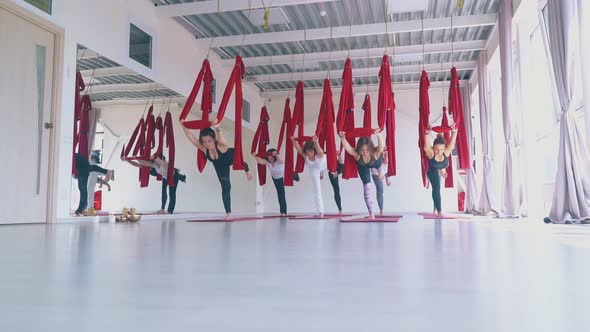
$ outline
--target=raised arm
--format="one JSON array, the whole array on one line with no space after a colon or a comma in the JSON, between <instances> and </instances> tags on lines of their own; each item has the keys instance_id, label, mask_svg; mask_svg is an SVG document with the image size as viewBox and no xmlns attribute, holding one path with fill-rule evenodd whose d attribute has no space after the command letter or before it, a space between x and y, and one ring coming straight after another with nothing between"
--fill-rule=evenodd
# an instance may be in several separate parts
<instances>
[{"instance_id":1,"label":"raised arm","mask_svg":"<svg viewBox=\"0 0 590 332\"><path fill-rule=\"evenodd\" d=\"M227 142L223 136L221 127L219 123L214 123L213 125L212 123L212 128L215 130L216 134L216 139L218 147L223 148L228 147Z\"/></svg>"},{"instance_id":2,"label":"raised arm","mask_svg":"<svg viewBox=\"0 0 590 332\"><path fill-rule=\"evenodd\" d=\"M293 144L298 154L302 156L304 158L307 156L304 154L300 144L299 143L295 138L296 137L292 136L291 139L293 142Z\"/></svg>"},{"instance_id":3,"label":"raised arm","mask_svg":"<svg viewBox=\"0 0 590 332\"><path fill-rule=\"evenodd\" d=\"M262 165L266 165L267 161L265 159L258 157L256 153L254 152L250 155L252 155L258 164Z\"/></svg>"},{"instance_id":4,"label":"raised arm","mask_svg":"<svg viewBox=\"0 0 590 332\"><path fill-rule=\"evenodd\" d=\"M150 167L150 169L153 165L154 164L150 161L136 160L137 161L131 160L126 160L127 162L133 166L140 168L143 167Z\"/></svg>"},{"instance_id":5,"label":"raised arm","mask_svg":"<svg viewBox=\"0 0 590 332\"><path fill-rule=\"evenodd\" d=\"M457 134L457 130L455 127L452 131L451 138L450 142L447 145L445 149L444 154L448 157L451 155L453 150L454 150L456 143Z\"/></svg>"},{"instance_id":6,"label":"raised arm","mask_svg":"<svg viewBox=\"0 0 590 332\"><path fill-rule=\"evenodd\" d=\"M319 144L318 138L317 136L313 136L312 139L314 143L314 147L316 151L316 156L321 159L322 158L324 157L324 152L322 148L321 148Z\"/></svg>"},{"instance_id":7,"label":"raised arm","mask_svg":"<svg viewBox=\"0 0 590 332\"><path fill-rule=\"evenodd\" d=\"M184 120L181 121L181 126L185 135L189 140L192 144L200 150L204 152L205 152L205 147L201 144L200 140L195 137L190 131L190 130L185 127L183 123L186 121Z\"/></svg>"},{"instance_id":8,"label":"raised arm","mask_svg":"<svg viewBox=\"0 0 590 332\"><path fill-rule=\"evenodd\" d=\"M349 143L346 139L345 132L340 132L339 135L341 139L341 142L346 152L348 153L356 159L354 160L358 160L360 158L359 157L356 151Z\"/></svg>"},{"instance_id":9,"label":"raised arm","mask_svg":"<svg viewBox=\"0 0 590 332\"><path fill-rule=\"evenodd\" d=\"M425 133L424 140L424 146L423 148L426 155L428 159L431 159L434 155L434 151L432 146L431 145L430 130L430 126L429 126Z\"/></svg>"},{"instance_id":10,"label":"raised arm","mask_svg":"<svg viewBox=\"0 0 590 332\"><path fill-rule=\"evenodd\" d=\"M374 130L374 133L377 137L378 141L378 145L375 152L376 154L375 158L377 158L378 159L381 155L383 153L384 149L383 139L380 133L379 127Z\"/></svg>"}]
</instances>

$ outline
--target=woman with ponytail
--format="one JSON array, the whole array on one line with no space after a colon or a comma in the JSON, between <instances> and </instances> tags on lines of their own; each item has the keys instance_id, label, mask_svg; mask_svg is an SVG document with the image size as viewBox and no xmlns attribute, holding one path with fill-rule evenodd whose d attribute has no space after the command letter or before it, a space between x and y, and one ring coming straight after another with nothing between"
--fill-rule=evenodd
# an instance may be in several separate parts
<instances>
[{"instance_id":1,"label":"woman with ponytail","mask_svg":"<svg viewBox=\"0 0 590 332\"><path fill-rule=\"evenodd\" d=\"M452 129L452 133L450 142L446 142L442 134L438 134L431 147L430 142L430 125L425 132L424 146L424 150L429 162L428 163L428 168L427 175L432 187L432 197L434 204L434 208L435 212L438 216L442 216L441 199L441 195L440 191L441 185L441 176L446 178L446 173L445 169L448 167L450 158L453 150L454 150L457 136L457 129L455 125Z\"/></svg>"}]
</instances>

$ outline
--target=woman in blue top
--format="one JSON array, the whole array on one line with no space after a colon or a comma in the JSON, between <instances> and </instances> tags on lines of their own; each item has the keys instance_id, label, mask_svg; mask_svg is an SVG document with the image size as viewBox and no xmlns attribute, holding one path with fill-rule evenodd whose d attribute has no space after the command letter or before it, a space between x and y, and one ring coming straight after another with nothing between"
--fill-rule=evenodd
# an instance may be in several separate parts
<instances>
[{"instance_id":1,"label":"woman in blue top","mask_svg":"<svg viewBox=\"0 0 590 332\"><path fill-rule=\"evenodd\" d=\"M446 169L449 164L449 159L455 147L457 132L455 125L452 130L451 141L447 143L442 134L438 134L431 147L430 142L430 127L426 130L424 142L425 142L424 149L426 155L429 161L427 175L432 187L432 197L434 204L435 215L442 216L441 199L441 195L440 191L441 187L441 176L446 178Z\"/></svg>"},{"instance_id":2,"label":"woman in blue top","mask_svg":"<svg viewBox=\"0 0 590 332\"><path fill-rule=\"evenodd\" d=\"M347 153L353 156L356 161L358 172L363 184L364 196L365 201L369 214L369 219L371 220L375 219L372 206L372 202L370 186L371 180L371 169L378 169L381 167L383 160L382 156L383 150L383 140L378 129L374 129L374 133L377 137L379 146L375 147L370 137L360 137L355 148L353 148L347 141L344 132L340 132L341 141Z\"/></svg>"}]
</instances>

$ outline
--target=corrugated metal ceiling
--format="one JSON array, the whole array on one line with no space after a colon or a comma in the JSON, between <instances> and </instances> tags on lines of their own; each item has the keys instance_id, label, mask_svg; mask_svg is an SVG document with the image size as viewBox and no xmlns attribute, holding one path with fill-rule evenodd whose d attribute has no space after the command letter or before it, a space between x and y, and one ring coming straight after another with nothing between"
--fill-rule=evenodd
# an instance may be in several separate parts
<instances>
[{"instance_id":1,"label":"corrugated metal ceiling","mask_svg":"<svg viewBox=\"0 0 590 332\"><path fill-rule=\"evenodd\" d=\"M288 23L271 25L267 31L260 25L253 24L248 18L248 11L235 11L187 16L175 18L198 38L204 38L271 32L322 28L353 25L383 23L387 19L393 22L446 17L453 15L476 15L497 13L500 0L465 0L462 10L456 7L457 0L429 0L426 12L396 13L385 16L384 0L343 0L279 7ZM385 34L371 36L314 40L303 42L292 42L250 45L242 47L226 47L213 49L224 59L230 59L241 53L243 57L298 54L305 53L335 51L353 49L380 48L385 46ZM491 33L493 26L433 30L424 32L424 39L421 32L396 33L395 38L395 46L421 45L423 39L425 43L439 43L455 41L487 40ZM425 64L458 61L476 61L479 51L466 51L466 52L431 54L424 57ZM292 69L290 65L281 64L277 65L249 66L246 75L259 75L271 73L289 73ZM342 68L344 60L325 62L319 62L319 66L304 71L318 71ZM256 85L262 89L282 89L295 83L286 82L271 82ZM395 83L414 82L416 77L412 74L394 76ZM156 5L160 5L193 2L189 0L153 0ZM353 68L367 67L367 60L354 59ZM380 66L380 58L368 59L370 67ZM432 73L431 78L435 80L444 79L445 75ZM312 87L318 83L313 80L305 81L305 85ZM461 77L468 79L471 75L471 71L464 71ZM394 43L391 33L387 42L391 47ZM412 64L416 62L396 62L396 65ZM320 11L326 11L327 15L321 16Z\"/></svg>"}]
</instances>

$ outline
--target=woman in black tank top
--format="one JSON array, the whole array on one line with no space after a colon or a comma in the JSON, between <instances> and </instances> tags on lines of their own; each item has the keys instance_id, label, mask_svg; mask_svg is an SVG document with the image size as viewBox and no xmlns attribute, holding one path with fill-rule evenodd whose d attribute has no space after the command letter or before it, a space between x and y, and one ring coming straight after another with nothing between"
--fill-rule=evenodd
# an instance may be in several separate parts
<instances>
[{"instance_id":1,"label":"woman in black tank top","mask_svg":"<svg viewBox=\"0 0 590 332\"><path fill-rule=\"evenodd\" d=\"M230 167L233 163L234 157L234 149L229 147L226 142L221 133L221 129L219 124L215 124L210 128L206 128L201 131L199 140L183 125L182 127L185 134L192 144L205 153L207 158L213 165L222 189L222 198L224 207L226 214L226 220L231 220L231 194ZM248 165L244 163L245 170L248 181L252 180L253 176L249 169Z\"/></svg>"},{"instance_id":2,"label":"woman in black tank top","mask_svg":"<svg viewBox=\"0 0 590 332\"><path fill-rule=\"evenodd\" d=\"M430 144L430 126L425 133L424 148L425 153L429 161L427 175L432 187L432 196L435 212L438 216L442 216L441 199L440 188L441 190L441 175L446 178L446 169L449 164L449 158L451 158L451 154L454 149L457 135L456 127L453 128L452 132L451 141L447 144L442 134L438 134L432 146Z\"/></svg>"},{"instance_id":3,"label":"woman in black tank top","mask_svg":"<svg viewBox=\"0 0 590 332\"><path fill-rule=\"evenodd\" d=\"M345 147L346 152L353 156L356 161L358 172L363 184L364 199L369 213L368 219L371 220L375 219L373 211L370 186L371 178L371 168L379 169L382 166L383 141L378 128L374 130L374 132L378 139L378 146L375 147L370 137L360 137L354 149L345 138L345 133L343 132L339 133L344 149Z\"/></svg>"}]
</instances>

